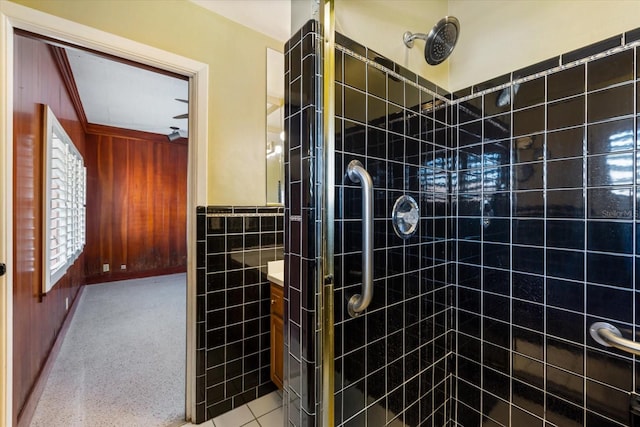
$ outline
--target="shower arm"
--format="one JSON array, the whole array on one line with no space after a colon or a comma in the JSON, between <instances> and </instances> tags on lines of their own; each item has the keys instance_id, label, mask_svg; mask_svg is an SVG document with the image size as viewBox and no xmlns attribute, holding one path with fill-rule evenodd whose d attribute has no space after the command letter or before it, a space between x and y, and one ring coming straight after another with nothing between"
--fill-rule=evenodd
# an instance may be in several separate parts
<instances>
[{"instance_id":1,"label":"shower arm","mask_svg":"<svg viewBox=\"0 0 640 427\"><path fill-rule=\"evenodd\" d=\"M361 183L362 191L362 281L362 293L353 295L349 300L348 305L348 312L351 317L356 317L360 314L368 307L372 300L373 294L373 183L371 177L359 161L353 160L348 164L347 173L349 179L355 183Z\"/></svg>"},{"instance_id":2,"label":"shower arm","mask_svg":"<svg viewBox=\"0 0 640 427\"><path fill-rule=\"evenodd\" d=\"M631 354L640 355L640 343L624 338L618 328L606 322L596 322L591 325L590 329L590 333L593 339L598 343L606 347L613 347Z\"/></svg>"},{"instance_id":3,"label":"shower arm","mask_svg":"<svg viewBox=\"0 0 640 427\"><path fill-rule=\"evenodd\" d=\"M408 48L412 48L416 39L425 40L425 41L429 38L428 34L420 33L413 33L409 31L408 31L403 34L403 39L404 43Z\"/></svg>"}]
</instances>

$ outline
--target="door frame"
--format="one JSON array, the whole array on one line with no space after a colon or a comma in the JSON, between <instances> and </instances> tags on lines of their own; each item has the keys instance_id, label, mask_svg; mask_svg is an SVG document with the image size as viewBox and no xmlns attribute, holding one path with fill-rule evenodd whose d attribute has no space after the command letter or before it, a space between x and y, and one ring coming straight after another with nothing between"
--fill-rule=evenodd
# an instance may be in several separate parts
<instances>
[{"instance_id":1,"label":"door frame","mask_svg":"<svg viewBox=\"0 0 640 427\"><path fill-rule=\"evenodd\" d=\"M187 240L186 373L185 413L187 422L195 418L196 278L196 206L206 206L206 171L208 123L209 65L189 58L55 16L4 0L0 0L0 261L8 265L7 274L0 278L0 396L0 427L12 427L13 360L13 303L12 299L13 285L11 267L13 263L13 128L13 35L15 28L41 35L187 76L190 84L189 123L190 130L188 154L187 189Z\"/></svg>"}]
</instances>

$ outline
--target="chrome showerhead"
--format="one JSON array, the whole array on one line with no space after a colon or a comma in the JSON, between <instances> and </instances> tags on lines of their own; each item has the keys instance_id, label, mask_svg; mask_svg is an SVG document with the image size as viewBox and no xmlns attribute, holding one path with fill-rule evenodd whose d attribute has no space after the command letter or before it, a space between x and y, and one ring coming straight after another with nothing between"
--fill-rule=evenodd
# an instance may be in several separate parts
<instances>
[{"instance_id":1,"label":"chrome showerhead","mask_svg":"<svg viewBox=\"0 0 640 427\"><path fill-rule=\"evenodd\" d=\"M424 53L426 62L431 65L437 65L446 60L453 50L459 37L460 31L460 24L456 17L448 16L439 21L432 29L429 34L405 32L403 36L403 41L407 47L412 48L415 39L421 39L426 41L425 49Z\"/></svg>"}]
</instances>

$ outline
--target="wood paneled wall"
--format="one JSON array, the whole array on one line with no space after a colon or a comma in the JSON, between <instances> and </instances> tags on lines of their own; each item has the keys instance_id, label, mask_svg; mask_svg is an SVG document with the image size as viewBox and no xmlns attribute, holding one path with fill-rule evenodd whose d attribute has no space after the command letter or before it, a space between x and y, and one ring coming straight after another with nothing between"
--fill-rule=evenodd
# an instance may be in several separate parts
<instances>
[{"instance_id":1,"label":"wood paneled wall","mask_svg":"<svg viewBox=\"0 0 640 427\"><path fill-rule=\"evenodd\" d=\"M14 246L13 319L14 324L13 357L13 403L14 425L19 420L27 400L38 378L67 314L66 299L72 305L84 279L84 263L82 255L63 278L44 298L39 297L42 283L42 231L43 160L42 117L41 104L48 104L81 153L85 150L85 135L61 78L49 47L42 42L26 37L15 35L14 98L14 229L13 242Z\"/></svg>"},{"instance_id":2,"label":"wood paneled wall","mask_svg":"<svg viewBox=\"0 0 640 427\"><path fill-rule=\"evenodd\" d=\"M85 161L87 165L88 181L87 216L87 245L85 249L85 259L87 283L94 283L186 271L187 144L185 140L170 142L166 137L120 129L89 125ZM103 272L103 264L109 264L110 272ZM121 265L126 265L126 270L121 270Z\"/></svg>"}]
</instances>

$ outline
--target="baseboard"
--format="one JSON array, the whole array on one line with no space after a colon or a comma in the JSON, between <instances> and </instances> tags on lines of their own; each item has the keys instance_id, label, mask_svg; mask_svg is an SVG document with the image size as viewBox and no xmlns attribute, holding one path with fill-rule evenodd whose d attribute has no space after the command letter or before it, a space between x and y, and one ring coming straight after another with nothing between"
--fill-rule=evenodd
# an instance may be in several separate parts
<instances>
[{"instance_id":1,"label":"baseboard","mask_svg":"<svg viewBox=\"0 0 640 427\"><path fill-rule=\"evenodd\" d=\"M41 396L43 392L50 373L57 358L62 344L83 294L84 286L81 286L67 314L58 334L34 385L31 390L23 408L17 418L17 423L15 427L28 427L30 424Z\"/></svg>"},{"instance_id":2,"label":"baseboard","mask_svg":"<svg viewBox=\"0 0 640 427\"><path fill-rule=\"evenodd\" d=\"M109 274L103 274L86 277L86 284L90 285L123 280L135 279L158 276L181 273L186 273L187 269L186 266L181 266L177 267L170 267L161 269L157 269L139 272L116 272Z\"/></svg>"}]
</instances>

